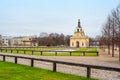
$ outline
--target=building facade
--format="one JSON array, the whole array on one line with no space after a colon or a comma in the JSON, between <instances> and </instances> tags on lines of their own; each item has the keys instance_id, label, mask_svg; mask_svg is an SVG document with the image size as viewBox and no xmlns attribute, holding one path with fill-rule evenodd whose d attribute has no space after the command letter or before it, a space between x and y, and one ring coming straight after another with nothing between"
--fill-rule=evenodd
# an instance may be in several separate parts
<instances>
[{"instance_id":1,"label":"building facade","mask_svg":"<svg viewBox=\"0 0 120 80\"><path fill-rule=\"evenodd\" d=\"M75 30L74 34L71 38L70 36L70 47L89 47L89 37L85 35L85 34L82 28L80 23L80 19L78 19L78 25Z\"/></svg>"},{"instance_id":2,"label":"building facade","mask_svg":"<svg viewBox=\"0 0 120 80\"><path fill-rule=\"evenodd\" d=\"M0 35L0 46L2 46L2 35Z\"/></svg>"},{"instance_id":3,"label":"building facade","mask_svg":"<svg viewBox=\"0 0 120 80\"><path fill-rule=\"evenodd\" d=\"M10 46L11 45L11 41L12 37L8 36L2 36L2 46Z\"/></svg>"},{"instance_id":4,"label":"building facade","mask_svg":"<svg viewBox=\"0 0 120 80\"><path fill-rule=\"evenodd\" d=\"M24 36L22 37L15 37L11 40L12 46L38 46L38 39L31 36Z\"/></svg>"}]
</instances>

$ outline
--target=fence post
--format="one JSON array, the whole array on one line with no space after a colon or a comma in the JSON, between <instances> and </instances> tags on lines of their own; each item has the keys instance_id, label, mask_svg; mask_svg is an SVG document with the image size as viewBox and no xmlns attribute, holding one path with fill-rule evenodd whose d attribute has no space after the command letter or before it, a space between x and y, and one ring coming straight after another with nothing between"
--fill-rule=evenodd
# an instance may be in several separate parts
<instances>
[{"instance_id":1,"label":"fence post","mask_svg":"<svg viewBox=\"0 0 120 80\"><path fill-rule=\"evenodd\" d=\"M57 51L55 51L55 56L57 56Z\"/></svg>"},{"instance_id":2,"label":"fence post","mask_svg":"<svg viewBox=\"0 0 120 80\"><path fill-rule=\"evenodd\" d=\"M41 52L41 57L42 55L42 50Z\"/></svg>"},{"instance_id":3,"label":"fence post","mask_svg":"<svg viewBox=\"0 0 120 80\"><path fill-rule=\"evenodd\" d=\"M31 62L31 67L34 67L34 59L32 57Z\"/></svg>"},{"instance_id":4,"label":"fence post","mask_svg":"<svg viewBox=\"0 0 120 80\"><path fill-rule=\"evenodd\" d=\"M99 52L97 50L97 56L99 56Z\"/></svg>"},{"instance_id":5,"label":"fence post","mask_svg":"<svg viewBox=\"0 0 120 80\"><path fill-rule=\"evenodd\" d=\"M53 62L53 72L56 72L56 62Z\"/></svg>"},{"instance_id":6,"label":"fence post","mask_svg":"<svg viewBox=\"0 0 120 80\"><path fill-rule=\"evenodd\" d=\"M70 57L71 55L71 50L70 52Z\"/></svg>"},{"instance_id":7,"label":"fence post","mask_svg":"<svg viewBox=\"0 0 120 80\"><path fill-rule=\"evenodd\" d=\"M26 51L24 49L24 54L26 54Z\"/></svg>"},{"instance_id":8,"label":"fence post","mask_svg":"<svg viewBox=\"0 0 120 80\"><path fill-rule=\"evenodd\" d=\"M33 56L33 52L32 50L32 54Z\"/></svg>"},{"instance_id":9,"label":"fence post","mask_svg":"<svg viewBox=\"0 0 120 80\"><path fill-rule=\"evenodd\" d=\"M85 56L85 52L83 52L83 56Z\"/></svg>"},{"instance_id":10,"label":"fence post","mask_svg":"<svg viewBox=\"0 0 120 80\"><path fill-rule=\"evenodd\" d=\"M87 68L87 78L90 78L91 76L91 69L89 65Z\"/></svg>"},{"instance_id":11,"label":"fence post","mask_svg":"<svg viewBox=\"0 0 120 80\"><path fill-rule=\"evenodd\" d=\"M17 64L17 57L15 57L15 64Z\"/></svg>"},{"instance_id":12,"label":"fence post","mask_svg":"<svg viewBox=\"0 0 120 80\"><path fill-rule=\"evenodd\" d=\"M12 50L11 48L11 52L12 54Z\"/></svg>"},{"instance_id":13,"label":"fence post","mask_svg":"<svg viewBox=\"0 0 120 80\"><path fill-rule=\"evenodd\" d=\"M3 61L5 61L5 55L3 55Z\"/></svg>"},{"instance_id":14,"label":"fence post","mask_svg":"<svg viewBox=\"0 0 120 80\"><path fill-rule=\"evenodd\" d=\"M17 50L17 53L19 53L19 50Z\"/></svg>"}]
</instances>

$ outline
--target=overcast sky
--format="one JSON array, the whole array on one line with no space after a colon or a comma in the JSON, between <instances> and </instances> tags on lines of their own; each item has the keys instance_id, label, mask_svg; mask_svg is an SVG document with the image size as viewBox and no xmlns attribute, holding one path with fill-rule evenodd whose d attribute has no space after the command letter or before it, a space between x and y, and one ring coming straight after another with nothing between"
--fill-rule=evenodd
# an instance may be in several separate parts
<instances>
[{"instance_id":1,"label":"overcast sky","mask_svg":"<svg viewBox=\"0 0 120 80\"><path fill-rule=\"evenodd\" d=\"M56 32L57 33L62 33L66 35L73 35L75 29L77 25L77 20L80 19L82 28L84 29L86 35L93 37L100 34L102 27L108 15L114 7L115 8L116 8L120 1L118 0L0 0L0 34L4 36L13 36L38 35L42 32L52 33Z\"/></svg>"}]
</instances>

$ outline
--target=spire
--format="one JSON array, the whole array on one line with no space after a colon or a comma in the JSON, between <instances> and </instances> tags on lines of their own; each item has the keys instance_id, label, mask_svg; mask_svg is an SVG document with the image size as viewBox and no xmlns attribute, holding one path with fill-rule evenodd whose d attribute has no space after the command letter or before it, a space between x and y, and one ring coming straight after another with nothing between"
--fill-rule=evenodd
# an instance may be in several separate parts
<instances>
[{"instance_id":1,"label":"spire","mask_svg":"<svg viewBox=\"0 0 120 80\"><path fill-rule=\"evenodd\" d=\"M80 21L80 19L78 19L78 27L81 28Z\"/></svg>"}]
</instances>

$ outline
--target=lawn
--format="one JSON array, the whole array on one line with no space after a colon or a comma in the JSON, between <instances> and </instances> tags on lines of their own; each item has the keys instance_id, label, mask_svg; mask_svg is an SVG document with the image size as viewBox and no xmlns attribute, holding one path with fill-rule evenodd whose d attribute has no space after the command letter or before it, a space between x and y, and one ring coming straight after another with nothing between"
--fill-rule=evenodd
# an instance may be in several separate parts
<instances>
[{"instance_id":1,"label":"lawn","mask_svg":"<svg viewBox=\"0 0 120 80\"><path fill-rule=\"evenodd\" d=\"M53 71L37 68L33 68L28 66L17 64L12 63L8 62L4 62L0 61L0 80L98 80L96 79L90 79L83 77L73 75L61 73L59 72L51 72Z\"/></svg>"},{"instance_id":2,"label":"lawn","mask_svg":"<svg viewBox=\"0 0 120 80\"><path fill-rule=\"evenodd\" d=\"M87 51L85 55L88 56L97 56L96 53L93 52L97 51L97 48L79 48L74 50L77 50L74 52L72 52L72 56L79 56L83 55L83 53L82 55L83 51ZM16 54L18 52L15 50L66 50L66 48L23 48L25 49L21 48L16 48L18 49L13 49L13 52L11 52ZM55 56L55 52L41 52L43 53L42 56ZM68 52L59 52L58 51L57 56L70 56L70 53ZM33 53L30 51L26 51L26 55L27 54L31 55ZM41 55L41 53L39 52L34 52L34 55ZM24 51L19 51L19 54L24 54ZM7 51L9 53L12 51L8 50ZM2 52L7 52L5 51L7 50L3 50ZM81 51L82 52L77 52L77 51ZM92 52L91 53L91 51L92 51Z\"/></svg>"}]
</instances>

